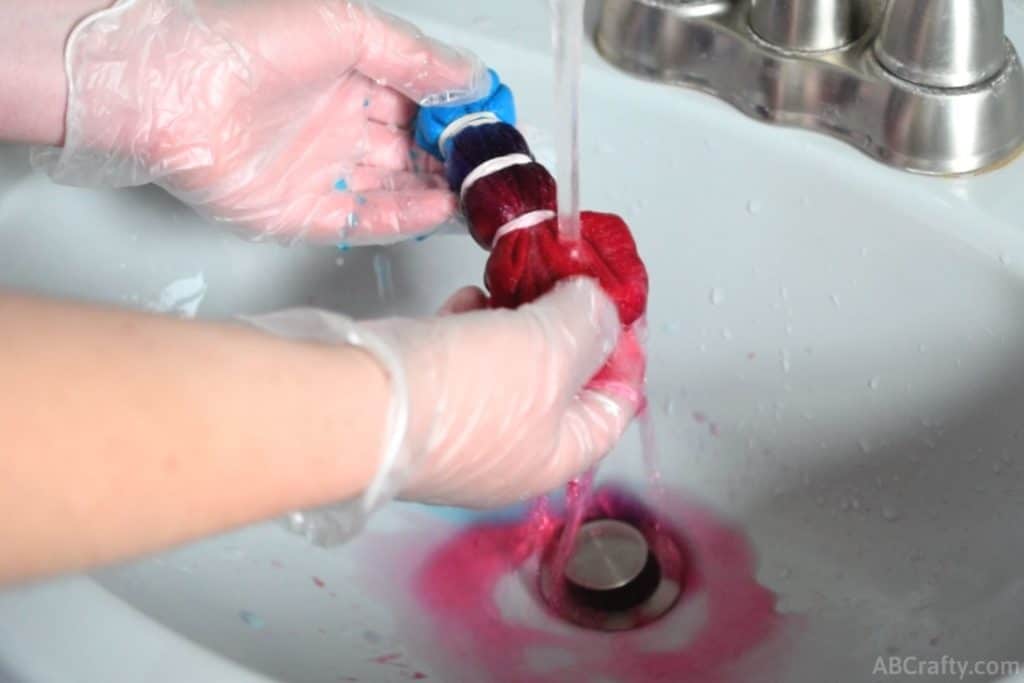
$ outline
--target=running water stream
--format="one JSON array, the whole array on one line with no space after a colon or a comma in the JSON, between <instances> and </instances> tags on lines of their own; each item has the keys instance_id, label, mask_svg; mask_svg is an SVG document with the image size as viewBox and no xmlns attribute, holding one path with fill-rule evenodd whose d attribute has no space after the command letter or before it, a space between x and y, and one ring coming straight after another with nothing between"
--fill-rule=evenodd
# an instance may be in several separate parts
<instances>
[{"instance_id":1,"label":"running water stream","mask_svg":"<svg viewBox=\"0 0 1024 683\"><path fill-rule=\"evenodd\" d=\"M557 199L559 226L562 237L568 241L578 241L580 233L579 210L579 145L580 83L585 0L549 0L551 9L553 50L555 62L554 125L557 158L555 175L558 191Z\"/></svg>"},{"instance_id":2,"label":"running water stream","mask_svg":"<svg viewBox=\"0 0 1024 683\"><path fill-rule=\"evenodd\" d=\"M554 130L556 146L556 170L558 220L560 236L565 241L575 243L580 239L579 199L580 187L579 155L580 84L585 0L549 0L554 60ZM597 468L569 483L566 492L566 517L555 558L556 571L564 570L572 553L578 529L581 525Z\"/></svg>"}]
</instances>

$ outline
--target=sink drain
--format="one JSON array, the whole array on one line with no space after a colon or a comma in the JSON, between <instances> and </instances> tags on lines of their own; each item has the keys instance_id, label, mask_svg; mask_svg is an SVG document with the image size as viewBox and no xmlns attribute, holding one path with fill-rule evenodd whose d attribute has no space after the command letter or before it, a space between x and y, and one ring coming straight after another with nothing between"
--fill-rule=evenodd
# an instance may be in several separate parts
<instances>
[{"instance_id":1,"label":"sink drain","mask_svg":"<svg viewBox=\"0 0 1024 683\"><path fill-rule=\"evenodd\" d=\"M685 569L680 550L674 541L654 528L642 529L620 520L607 518L589 521L579 528L569 559L558 562L559 537L550 544L542 559L540 573L540 592L546 602L559 616L583 627L606 631L619 631L637 628L660 618L676 604L682 592Z\"/></svg>"}]
</instances>

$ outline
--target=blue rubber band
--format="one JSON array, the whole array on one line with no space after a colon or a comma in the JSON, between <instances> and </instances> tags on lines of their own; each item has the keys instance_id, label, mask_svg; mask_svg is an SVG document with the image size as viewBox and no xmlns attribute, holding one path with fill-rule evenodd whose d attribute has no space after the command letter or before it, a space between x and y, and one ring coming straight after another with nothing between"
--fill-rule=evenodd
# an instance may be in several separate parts
<instances>
[{"instance_id":1,"label":"blue rubber band","mask_svg":"<svg viewBox=\"0 0 1024 683\"><path fill-rule=\"evenodd\" d=\"M444 158L438 146L439 139L444 130L454 121L468 114L483 112L492 112L503 122L514 126L516 122L516 111L514 97L511 90L501 82L499 75L493 70L489 70L491 81L491 88L486 96L476 101L466 104L451 106L422 107L418 113L415 139L418 145L440 161Z\"/></svg>"}]
</instances>

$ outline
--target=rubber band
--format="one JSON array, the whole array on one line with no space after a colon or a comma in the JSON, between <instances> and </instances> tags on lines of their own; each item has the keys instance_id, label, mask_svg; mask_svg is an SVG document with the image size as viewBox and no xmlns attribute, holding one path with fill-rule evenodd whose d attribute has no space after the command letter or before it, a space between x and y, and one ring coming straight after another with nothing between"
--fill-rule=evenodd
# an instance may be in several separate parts
<instances>
[{"instance_id":1,"label":"rubber band","mask_svg":"<svg viewBox=\"0 0 1024 683\"><path fill-rule=\"evenodd\" d=\"M515 153L491 159L479 165L468 174L463 182L460 192L460 200L464 198L469 188L478 181L488 176L514 166L523 165L534 163L534 159L527 154Z\"/></svg>"},{"instance_id":2,"label":"rubber band","mask_svg":"<svg viewBox=\"0 0 1024 683\"><path fill-rule=\"evenodd\" d=\"M545 221L552 219L556 217L556 212L549 210L538 210L524 214L502 226L496 233L492 244L492 248L496 247L498 243L503 237L516 231L533 227Z\"/></svg>"},{"instance_id":3,"label":"rubber band","mask_svg":"<svg viewBox=\"0 0 1024 683\"><path fill-rule=\"evenodd\" d=\"M474 112L465 115L451 122L442 132L438 140L438 147L443 157L447 157L445 150L448 142L465 129L472 127L497 123L502 121L494 112Z\"/></svg>"}]
</instances>

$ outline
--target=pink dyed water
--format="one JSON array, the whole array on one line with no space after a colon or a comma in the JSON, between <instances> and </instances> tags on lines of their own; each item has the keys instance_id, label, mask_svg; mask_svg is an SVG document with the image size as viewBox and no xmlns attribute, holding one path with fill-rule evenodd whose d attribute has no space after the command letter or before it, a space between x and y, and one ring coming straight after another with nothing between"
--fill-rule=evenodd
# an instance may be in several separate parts
<instances>
[{"instance_id":1,"label":"pink dyed water","mask_svg":"<svg viewBox=\"0 0 1024 683\"><path fill-rule=\"evenodd\" d=\"M556 575L563 575L574 550L576 537L589 504L591 491L596 474L596 467L567 485L566 496L566 511L564 529L560 534L553 565ZM540 503L541 507L535 509L534 520L543 529L548 525L547 520L551 519L549 509L545 503Z\"/></svg>"},{"instance_id":2,"label":"pink dyed water","mask_svg":"<svg viewBox=\"0 0 1024 683\"><path fill-rule=\"evenodd\" d=\"M552 615L511 621L502 614L496 590L507 577L520 579L536 600L536 565L530 561L566 522L544 505L524 520L470 527L435 550L414 576L414 591L437 637L435 645L447 662L459 662L458 672L467 671L463 679L449 673L443 679L448 683L491 681L498 683L579 683L601 681L624 683L685 682L713 683L778 679L769 670L782 660L758 657L758 678L736 672L743 658L780 639L788 620L775 612L775 596L755 580L755 557L744 536L697 505L668 499L659 514L661 532L675 538L689 563L682 601L673 613L642 629L612 634L569 628ZM595 491L581 518L609 516L648 525L655 516L643 504L615 488ZM537 653L545 653L547 661L538 667Z\"/></svg>"}]
</instances>

